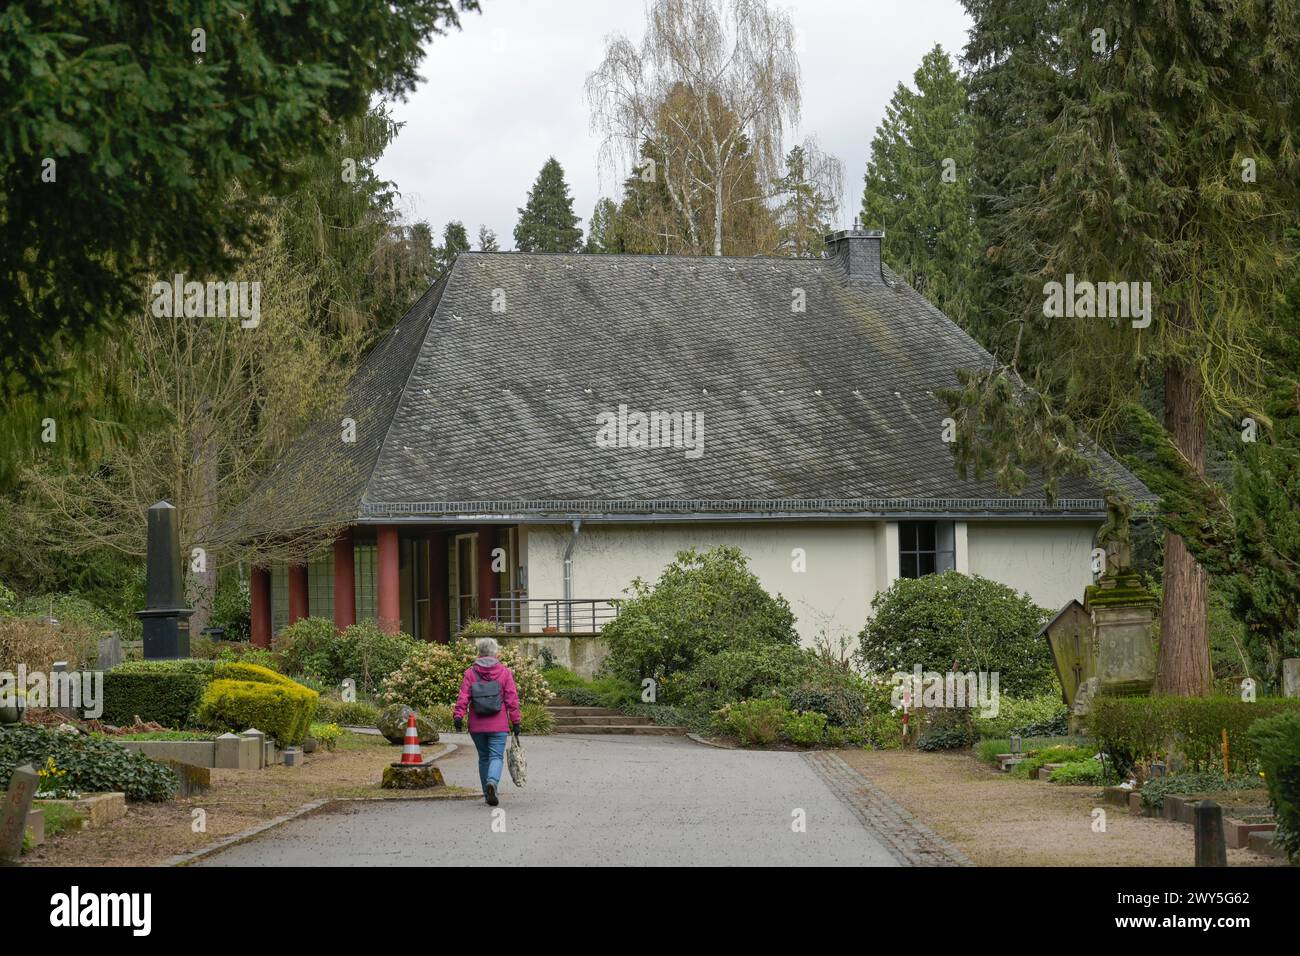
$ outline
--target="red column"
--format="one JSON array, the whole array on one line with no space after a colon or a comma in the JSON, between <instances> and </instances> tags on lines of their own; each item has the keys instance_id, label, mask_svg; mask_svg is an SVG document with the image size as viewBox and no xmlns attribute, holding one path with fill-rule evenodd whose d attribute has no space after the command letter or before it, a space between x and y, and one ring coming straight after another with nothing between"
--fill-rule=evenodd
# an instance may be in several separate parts
<instances>
[{"instance_id":1,"label":"red column","mask_svg":"<svg viewBox=\"0 0 1300 956\"><path fill-rule=\"evenodd\" d=\"M377 589L379 628L387 633L397 633L401 628L400 603L400 565L397 527L389 525L377 528Z\"/></svg>"},{"instance_id":2,"label":"red column","mask_svg":"<svg viewBox=\"0 0 1300 956\"><path fill-rule=\"evenodd\" d=\"M251 642L256 646L270 648L271 642L270 571L264 568L253 567L250 574Z\"/></svg>"},{"instance_id":3,"label":"red column","mask_svg":"<svg viewBox=\"0 0 1300 956\"><path fill-rule=\"evenodd\" d=\"M290 624L309 616L308 575L306 564L289 565L288 572L288 623Z\"/></svg>"},{"instance_id":4,"label":"red column","mask_svg":"<svg viewBox=\"0 0 1300 956\"><path fill-rule=\"evenodd\" d=\"M450 617L448 540L445 534L434 533L430 541L429 586L432 626L432 636L435 641L446 644L450 639Z\"/></svg>"},{"instance_id":5,"label":"red column","mask_svg":"<svg viewBox=\"0 0 1300 956\"><path fill-rule=\"evenodd\" d=\"M478 559L478 591L479 603L478 616L483 619L493 619L495 609L492 600L498 597L498 581L497 572L493 570L493 551L497 546L496 527L491 525L479 526L477 543Z\"/></svg>"},{"instance_id":6,"label":"red column","mask_svg":"<svg viewBox=\"0 0 1300 956\"><path fill-rule=\"evenodd\" d=\"M333 619L337 630L342 631L356 622L355 580L354 565L353 534L350 528L340 533L333 546L334 569L333 574Z\"/></svg>"}]
</instances>

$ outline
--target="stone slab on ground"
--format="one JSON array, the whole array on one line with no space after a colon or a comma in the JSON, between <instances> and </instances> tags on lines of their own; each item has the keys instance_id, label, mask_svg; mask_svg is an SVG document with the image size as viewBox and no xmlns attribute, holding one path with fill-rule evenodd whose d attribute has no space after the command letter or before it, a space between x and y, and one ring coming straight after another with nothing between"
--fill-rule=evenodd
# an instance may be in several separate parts
<instances>
[{"instance_id":1,"label":"stone slab on ground","mask_svg":"<svg viewBox=\"0 0 1300 956\"><path fill-rule=\"evenodd\" d=\"M1275 842L1275 830L1266 832L1256 832L1249 834L1247 845L1249 850L1267 857L1278 859L1286 859L1286 853L1282 846Z\"/></svg>"},{"instance_id":2,"label":"stone slab on ground","mask_svg":"<svg viewBox=\"0 0 1300 956\"><path fill-rule=\"evenodd\" d=\"M33 846L42 845L45 841L44 810L40 808L33 808L28 812L26 832L30 838Z\"/></svg>"},{"instance_id":3,"label":"stone slab on ground","mask_svg":"<svg viewBox=\"0 0 1300 956\"><path fill-rule=\"evenodd\" d=\"M43 803L67 806L75 809L84 815L83 829L96 829L107 826L126 815L127 809L124 793L120 792L86 793L77 799L42 800Z\"/></svg>"},{"instance_id":4,"label":"stone slab on ground","mask_svg":"<svg viewBox=\"0 0 1300 956\"><path fill-rule=\"evenodd\" d=\"M1247 822L1225 815L1224 819L1225 841L1229 848L1240 848L1249 846L1249 836L1253 833L1273 833L1276 829L1276 823Z\"/></svg>"}]
</instances>

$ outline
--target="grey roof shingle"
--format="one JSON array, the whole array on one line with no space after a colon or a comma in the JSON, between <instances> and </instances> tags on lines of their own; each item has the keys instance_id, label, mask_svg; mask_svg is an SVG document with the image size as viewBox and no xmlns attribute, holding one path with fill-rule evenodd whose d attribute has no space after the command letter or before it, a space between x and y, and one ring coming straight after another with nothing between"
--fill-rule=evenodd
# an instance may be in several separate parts
<instances>
[{"instance_id":1,"label":"grey roof shingle","mask_svg":"<svg viewBox=\"0 0 1300 956\"><path fill-rule=\"evenodd\" d=\"M352 517L472 515L609 515L749 513L1101 513L1104 489L1093 477L1064 479L1054 507L1036 497L1013 498L989 480L960 479L940 435L946 411L933 392L956 385L954 370L990 362L983 349L915 291L888 272L889 285L851 280L833 260L466 253L364 361L349 387L342 414L357 419L357 445L340 450L336 421L306 435L270 481L314 477L317 490L302 492L319 512ZM692 460L680 449L601 448L596 441L598 416L624 404L633 410L703 414L703 455ZM1136 479L1099 451L1099 468L1136 499L1150 496ZM806 297L806 311L791 310L797 289Z\"/></svg>"}]
</instances>

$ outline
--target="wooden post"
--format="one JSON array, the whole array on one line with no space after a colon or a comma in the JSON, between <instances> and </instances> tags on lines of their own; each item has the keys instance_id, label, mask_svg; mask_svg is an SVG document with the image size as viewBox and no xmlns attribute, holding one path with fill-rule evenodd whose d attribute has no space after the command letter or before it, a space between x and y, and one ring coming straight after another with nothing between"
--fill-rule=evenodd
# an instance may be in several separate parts
<instances>
[{"instance_id":1,"label":"wooden post","mask_svg":"<svg viewBox=\"0 0 1300 956\"><path fill-rule=\"evenodd\" d=\"M1223 766L1223 772L1225 777L1230 775L1229 744L1228 733L1225 727L1221 729L1221 747Z\"/></svg>"},{"instance_id":2,"label":"wooden post","mask_svg":"<svg viewBox=\"0 0 1300 956\"><path fill-rule=\"evenodd\" d=\"M3 805L0 809L0 866L18 864L28 817L38 786L38 773L27 764L14 768Z\"/></svg>"},{"instance_id":3,"label":"wooden post","mask_svg":"<svg viewBox=\"0 0 1300 956\"><path fill-rule=\"evenodd\" d=\"M1222 808L1212 800L1198 801L1194 806L1195 862L1196 867L1227 867L1226 846L1223 825Z\"/></svg>"}]
</instances>

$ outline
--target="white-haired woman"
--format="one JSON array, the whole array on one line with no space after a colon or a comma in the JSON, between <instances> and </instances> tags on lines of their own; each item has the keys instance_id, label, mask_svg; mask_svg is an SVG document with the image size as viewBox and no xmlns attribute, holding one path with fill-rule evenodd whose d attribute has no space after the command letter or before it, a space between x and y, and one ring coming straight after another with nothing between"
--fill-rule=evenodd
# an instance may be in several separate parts
<instances>
[{"instance_id":1,"label":"white-haired woman","mask_svg":"<svg viewBox=\"0 0 1300 956\"><path fill-rule=\"evenodd\" d=\"M498 787L501 777L509 730L519 735L522 720L516 684L512 671L498 660L499 646L497 641L489 636L476 640L477 658L465 672L453 714L455 728L459 733L467 711L469 716L469 732L478 752L480 780L486 803L492 806L498 805Z\"/></svg>"}]
</instances>

